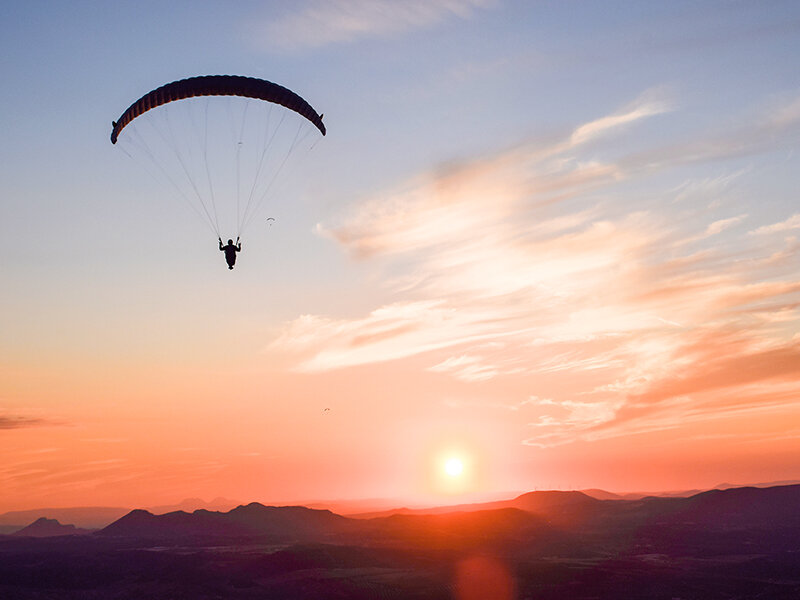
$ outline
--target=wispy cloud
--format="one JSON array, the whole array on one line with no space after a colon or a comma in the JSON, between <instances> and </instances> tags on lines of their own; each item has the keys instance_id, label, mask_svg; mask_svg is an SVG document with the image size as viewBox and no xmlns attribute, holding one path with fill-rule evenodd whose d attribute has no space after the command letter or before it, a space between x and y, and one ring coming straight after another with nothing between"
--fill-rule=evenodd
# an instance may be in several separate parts
<instances>
[{"instance_id":1,"label":"wispy cloud","mask_svg":"<svg viewBox=\"0 0 800 600\"><path fill-rule=\"evenodd\" d=\"M455 18L465 19L471 17L477 9L485 9L495 4L494 0L405 0L401 3L390 0L316 0L301 4L294 4L286 14L258 27L258 37L265 44L289 49L322 47L330 44L351 42L364 38L374 38L400 34L412 30L432 27L448 19Z\"/></svg>"},{"instance_id":2,"label":"wispy cloud","mask_svg":"<svg viewBox=\"0 0 800 600\"><path fill-rule=\"evenodd\" d=\"M426 301L422 302L401 302L376 309L364 318L351 320L326 318L310 315L303 316L292 322L272 344L270 348L294 354L299 358L298 371L321 371L404 358L421 353L460 344L477 342L488 337L502 336L504 332L496 332L490 324L480 325L484 315L458 311L443 302Z\"/></svg>"},{"instance_id":3,"label":"wispy cloud","mask_svg":"<svg viewBox=\"0 0 800 600\"><path fill-rule=\"evenodd\" d=\"M645 118L671 111L673 107L664 90L656 89L647 92L629 106L616 113L599 118L576 128L570 138L570 144L577 145L591 141L603 135Z\"/></svg>"},{"instance_id":4,"label":"wispy cloud","mask_svg":"<svg viewBox=\"0 0 800 600\"><path fill-rule=\"evenodd\" d=\"M593 143L591 160L581 154L588 141L601 142L605 133L666 111L666 104L640 102L576 128L570 135L550 146L531 145L424 175L360 204L338 224L319 226L318 230L361 259L380 255L402 273L388 283L398 299L361 317L349 319L307 315L290 323L269 349L294 356L299 371L322 371L424 355L429 359L428 371L483 385L510 377L527 382L528 396L548 399L521 403L519 397L494 405L513 405L530 416L531 434L524 443L542 446L678 427L685 422L748 410L787 410L783 385L800 392L800 341L794 336L800 317L799 245L786 245L780 260L751 236L735 235L735 227L747 220L747 214L725 214L726 204L714 202L714 191L729 194L743 170L709 179L701 188L707 202L692 208L691 223L680 228L673 216L674 202L641 206L640 197L628 195L619 183L661 172L683 159L676 155L658 164L630 159L640 152L604 164L599 158L603 147ZM769 403L752 387L771 386L777 394ZM795 228L795 216L769 228L769 232ZM665 189L662 196L674 201L675 187ZM698 187L679 187L679 194Z\"/></svg>"},{"instance_id":5,"label":"wispy cloud","mask_svg":"<svg viewBox=\"0 0 800 600\"><path fill-rule=\"evenodd\" d=\"M41 418L6 414L4 415L0 415L0 429L17 429L41 426L51 424L48 420Z\"/></svg>"},{"instance_id":6,"label":"wispy cloud","mask_svg":"<svg viewBox=\"0 0 800 600\"><path fill-rule=\"evenodd\" d=\"M759 235L783 232L791 230L800 229L800 213L797 213L782 222L760 227L750 233L754 235Z\"/></svg>"},{"instance_id":7,"label":"wispy cloud","mask_svg":"<svg viewBox=\"0 0 800 600\"><path fill-rule=\"evenodd\" d=\"M476 381L482 381L494 378L501 372L498 366L484 362L483 357L471 355L463 354L456 357L450 357L440 363L427 368L432 372L450 373L460 380L469 382Z\"/></svg>"},{"instance_id":8,"label":"wispy cloud","mask_svg":"<svg viewBox=\"0 0 800 600\"><path fill-rule=\"evenodd\" d=\"M737 216L723 219L712 222L706 229L705 235L710 236L717 235L723 231L740 223L747 218L747 215L739 215Z\"/></svg>"},{"instance_id":9,"label":"wispy cloud","mask_svg":"<svg viewBox=\"0 0 800 600\"><path fill-rule=\"evenodd\" d=\"M670 166L700 163L753 155L760 153L792 149L800 137L800 97L793 97L750 114L740 116L735 125L710 129L690 138L686 138L670 145L646 149L631 155L622 161L624 167L628 169L663 169Z\"/></svg>"},{"instance_id":10,"label":"wispy cloud","mask_svg":"<svg viewBox=\"0 0 800 600\"><path fill-rule=\"evenodd\" d=\"M177 460L164 455L155 464L126 457L107 457L95 460L82 460L61 452L47 456L4 461L0 466L0 488L14 495L22 490L43 502L67 498L76 493L80 494L89 493L96 494L106 491L123 482L134 482L144 489L154 489L174 481L176 485L175 493L180 493L186 484L211 479L227 466L225 462L214 459L210 460L201 458Z\"/></svg>"}]
</instances>

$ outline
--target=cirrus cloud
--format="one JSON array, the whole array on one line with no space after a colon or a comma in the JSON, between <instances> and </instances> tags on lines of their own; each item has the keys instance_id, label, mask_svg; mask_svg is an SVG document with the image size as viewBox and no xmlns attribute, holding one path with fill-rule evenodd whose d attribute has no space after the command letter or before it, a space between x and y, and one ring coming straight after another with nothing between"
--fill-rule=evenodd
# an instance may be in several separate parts
<instances>
[{"instance_id":1,"label":"cirrus cloud","mask_svg":"<svg viewBox=\"0 0 800 600\"><path fill-rule=\"evenodd\" d=\"M526 145L493 156L424 174L361 203L335 224L318 226L317 230L363 261L379 255L400 274L386 280L396 299L361 317L344 319L307 314L288 324L269 350L293 355L298 371L316 372L425 355L430 373L485 387L509 378L529 388L527 397L548 398L546 402L497 401L498 391L486 405L518 405L530 418L530 435L523 444L545 446L674 428L686 422L757 411L786 411L800 389L800 349L795 333L800 323L800 282L797 245L785 247L781 260L754 236L734 235L735 227L749 219L747 214L730 213L712 190L730 191L745 171L692 181L653 192L673 201L643 205L623 184L670 171L678 165L729 156L731 143L738 152L759 152L762 138L748 151L745 138L755 130L752 123L707 144L707 153L687 157L684 153L695 141L606 161L599 144L605 132L665 112L665 106L648 97L646 106L639 103L576 128L565 139L550 146ZM689 189L704 189L704 204L688 206L676 215L673 206ZM779 231L794 228L793 216L768 230ZM774 389L773 400L764 403L762 389ZM658 163L638 158L648 153L661 156Z\"/></svg>"},{"instance_id":2,"label":"cirrus cloud","mask_svg":"<svg viewBox=\"0 0 800 600\"><path fill-rule=\"evenodd\" d=\"M43 418L4 414L6 415L0 415L0 429L17 429L41 426L49 424L51 423Z\"/></svg>"},{"instance_id":3,"label":"cirrus cloud","mask_svg":"<svg viewBox=\"0 0 800 600\"><path fill-rule=\"evenodd\" d=\"M284 48L315 48L338 43L348 43L363 38L372 38L399 34L411 30L429 28L451 18L467 19L478 9L485 9L496 3L491 0L407 0L400 2L389 0L327 0L307 3L303 6L293 5L292 9L282 16L257 27L257 38L261 43Z\"/></svg>"}]
</instances>

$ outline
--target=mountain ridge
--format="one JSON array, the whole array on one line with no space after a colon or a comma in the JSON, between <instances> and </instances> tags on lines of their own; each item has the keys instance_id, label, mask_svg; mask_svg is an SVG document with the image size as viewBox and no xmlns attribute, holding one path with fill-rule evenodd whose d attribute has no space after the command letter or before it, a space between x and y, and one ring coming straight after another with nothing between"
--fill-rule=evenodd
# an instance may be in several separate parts
<instances>
[{"instance_id":1,"label":"mountain ridge","mask_svg":"<svg viewBox=\"0 0 800 600\"><path fill-rule=\"evenodd\" d=\"M650 497L637 500L598 500L580 492L529 492L511 500L418 511L413 510L366 518L345 517L324 509L312 509L301 506L267 506L254 502L222 513L200 509L191 513L177 511L157 516L143 509L134 510L94 534L99 536L159 539L195 539L212 537L243 538L267 537L279 540L324 542L333 539L364 536L376 539L406 538L410 535L424 538L437 531L450 538L482 536L486 538L511 535L516 531L604 532L614 528L631 531L641 527L674 526L693 526L701 529L718 531L757 526L763 528L800 527L800 484L770 488L749 487L707 491L687 498Z\"/></svg>"},{"instance_id":2,"label":"mountain ridge","mask_svg":"<svg viewBox=\"0 0 800 600\"><path fill-rule=\"evenodd\" d=\"M158 538L219 536L224 537L246 537L269 536L302 538L343 532L350 520L328 510L312 509L300 506L274 507L254 502L246 505L241 505L227 512L211 511L199 509L191 513L178 511L157 515L142 509L136 509L96 533L101 536Z\"/></svg>"},{"instance_id":3,"label":"mountain ridge","mask_svg":"<svg viewBox=\"0 0 800 600\"><path fill-rule=\"evenodd\" d=\"M623 501L634 502L649 498L674 499L692 497L709 492L748 488L765 489L798 485L798 481L790 480L773 486L762 483L746 486L734 486L724 483L710 490L678 492L663 492L655 494L633 493L618 494L595 489L580 491L547 490L522 493L511 499L418 508L395 508L355 513L337 513L325 507L327 503L318 501L303 507L315 510L327 511L340 516L356 519L368 519L400 514L412 515L441 514L452 512L486 510L509 507L536 511L536 501L540 509L546 505L544 498L570 499L569 502L557 502L564 518L581 514L586 517L601 511L604 501ZM79 529L101 530L133 511L129 508L101 506L33 509L21 511L11 511L0 514L0 534L9 535L26 527L43 517L56 520L61 524L70 524ZM152 514L169 514L173 512L193 512L199 510L218 512L235 509L235 502L220 497L208 502L195 498L188 498L177 504L150 507L144 510Z\"/></svg>"},{"instance_id":4,"label":"mountain ridge","mask_svg":"<svg viewBox=\"0 0 800 600\"><path fill-rule=\"evenodd\" d=\"M18 537L55 537L67 535L89 535L93 531L86 529L78 528L71 524L61 524L58 520L41 517L29 525L11 534Z\"/></svg>"}]
</instances>

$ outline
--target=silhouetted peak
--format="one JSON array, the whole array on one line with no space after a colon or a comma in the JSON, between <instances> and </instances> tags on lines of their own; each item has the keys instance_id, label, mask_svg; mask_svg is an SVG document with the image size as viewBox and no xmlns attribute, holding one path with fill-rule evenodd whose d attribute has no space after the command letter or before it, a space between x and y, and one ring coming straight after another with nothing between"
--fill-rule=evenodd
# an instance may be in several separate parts
<instances>
[{"instance_id":1,"label":"silhouetted peak","mask_svg":"<svg viewBox=\"0 0 800 600\"><path fill-rule=\"evenodd\" d=\"M239 505L230 512L243 511L251 511L268 508L267 506L264 505L258 502L252 502L245 505ZM275 507L268 507L271 508Z\"/></svg>"},{"instance_id":2,"label":"silhouetted peak","mask_svg":"<svg viewBox=\"0 0 800 600\"><path fill-rule=\"evenodd\" d=\"M88 533L88 530L78 529L73 524L61 524L58 520L41 517L34 522L13 534L20 537L52 537Z\"/></svg>"},{"instance_id":3,"label":"silhouetted peak","mask_svg":"<svg viewBox=\"0 0 800 600\"><path fill-rule=\"evenodd\" d=\"M322 514L339 516L327 509L313 509L303 506L267 506L257 502L253 502L246 505L241 505L232 510L228 514L237 516L252 515L265 515L269 514L274 515L279 514L285 517L291 516L316 515L322 515Z\"/></svg>"},{"instance_id":4,"label":"silhouetted peak","mask_svg":"<svg viewBox=\"0 0 800 600\"><path fill-rule=\"evenodd\" d=\"M576 491L569 491L551 490L549 491L539 491L529 492L521 495L512 500L510 504L516 507L531 511L542 510L547 510L564 507L585 507L598 505L601 501L582 492Z\"/></svg>"},{"instance_id":5,"label":"silhouetted peak","mask_svg":"<svg viewBox=\"0 0 800 600\"><path fill-rule=\"evenodd\" d=\"M146 510L142 509L134 509L124 516L115 522L125 521L129 523L142 522L149 522L155 519L156 515Z\"/></svg>"},{"instance_id":6,"label":"silhouetted peak","mask_svg":"<svg viewBox=\"0 0 800 600\"><path fill-rule=\"evenodd\" d=\"M267 506L254 502L224 513L199 509L190 514L180 510L158 516L141 509L133 511L104 529L101 535L156 538L210 536L250 536L273 535L289 537L309 535L313 533L327 534L339 532L348 526L349 519L336 515L328 510L317 510L299 506L283 507Z\"/></svg>"},{"instance_id":7,"label":"silhouetted peak","mask_svg":"<svg viewBox=\"0 0 800 600\"><path fill-rule=\"evenodd\" d=\"M800 485L787 485L768 488L746 487L706 491L687 498L676 499L670 504L660 503L670 508L663 513L667 523L681 523L714 528L738 528L756 525L767 528L800 527ZM657 503L650 501L651 505Z\"/></svg>"}]
</instances>

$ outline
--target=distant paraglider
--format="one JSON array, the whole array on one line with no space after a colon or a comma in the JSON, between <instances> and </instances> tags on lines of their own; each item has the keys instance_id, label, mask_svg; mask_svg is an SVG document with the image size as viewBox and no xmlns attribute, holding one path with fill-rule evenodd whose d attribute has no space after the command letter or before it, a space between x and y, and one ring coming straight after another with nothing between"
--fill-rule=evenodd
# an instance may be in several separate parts
<instances>
[{"instance_id":1,"label":"distant paraglider","mask_svg":"<svg viewBox=\"0 0 800 600\"><path fill-rule=\"evenodd\" d=\"M277 195L277 185L287 183L297 162L299 150L310 150L327 131L321 117L307 101L291 90L266 80L234 75L208 75L179 80L150 91L128 107L112 125L111 142L120 145L125 153L138 162L156 179L185 201L216 235L231 270L241 246L239 238L265 202ZM222 230L234 231L237 241L222 245ZM267 221L270 225L276 220L270 216Z\"/></svg>"}]
</instances>

